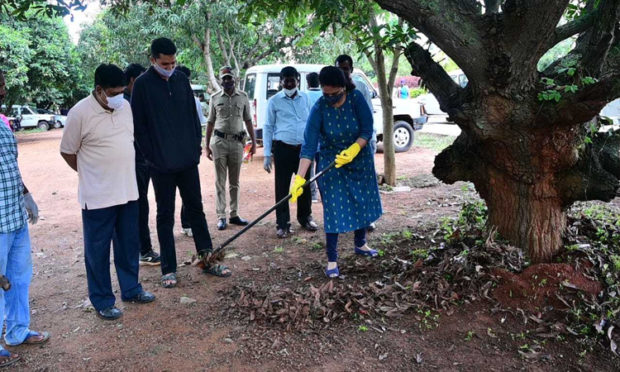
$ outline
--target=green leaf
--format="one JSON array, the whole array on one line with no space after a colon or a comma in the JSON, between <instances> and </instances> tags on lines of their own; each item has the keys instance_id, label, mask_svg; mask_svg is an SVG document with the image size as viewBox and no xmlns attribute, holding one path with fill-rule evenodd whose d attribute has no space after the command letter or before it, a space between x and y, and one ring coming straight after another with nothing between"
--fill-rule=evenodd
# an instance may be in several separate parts
<instances>
[{"instance_id":1,"label":"green leaf","mask_svg":"<svg viewBox=\"0 0 620 372\"><path fill-rule=\"evenodd\" d=\"M578 88L578 86L576 85L567 85L569 86L565 86L564 91L568 93L573 93L577 92Z\"/></svg>"}]
</instances>

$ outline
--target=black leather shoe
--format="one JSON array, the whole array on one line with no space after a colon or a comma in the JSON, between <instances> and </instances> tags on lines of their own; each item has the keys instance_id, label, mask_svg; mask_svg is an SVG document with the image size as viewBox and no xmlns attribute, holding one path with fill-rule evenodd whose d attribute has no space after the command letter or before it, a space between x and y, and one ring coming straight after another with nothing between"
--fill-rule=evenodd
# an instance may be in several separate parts
<instances>
[{"instance_id":1,"label":"black leather shoe","mask_svg":"<svg viewBox=\"0 0 620 372\"><path fill-rule=\"evenodd\" d=\"M155 296L155 295L151 293L146 291L143 291L134 297L127 299L122 300L126 302L141 303L149 303L154 301L156 297Z\"/></svg>"},{"instance_id":2,"label":"black leather shoe","mask_svg":"<svg viewBox=\"0 0 620 372\"><path fill-rule=\"evenodd\" d=\"M218 219L217 228L218 230L222 230L226 229L227 226L226 219L222 218L223 219Z\"/></svg>"},{"instance_id":3,"label":"black leather shoe","mask_svg":"<svg viewBox=\"0 0 620 372\"><path fill-rule=\"evenodd\" d=\"M234 217L232 217L229 219L229 223L237 225L242 226L248 225L249 223L248 221L238 216Z\"/></svg>"},{"instance_id":4,"label":"black leather shoe","mask_svg":"<svg viewBox=\"0 0 620 372\"><path fill-rule=\"evenodd\" d=\"M115 320L120 318L123 314L121 310L113 306L111 307L97 311L97 316L102 319L107 320Z\"/></svg>"},{"instance_id":5,"label":"black leather shoe","mask_svg":"<svg viewBox=\"0 0 620 372\"><path fill-rule=\"evenodd\" d=\"M302 224L302 226L305 230L313 232L318 230L318 226L314 221L310 219L306 223Z\"/></svg>"}]
</instances>

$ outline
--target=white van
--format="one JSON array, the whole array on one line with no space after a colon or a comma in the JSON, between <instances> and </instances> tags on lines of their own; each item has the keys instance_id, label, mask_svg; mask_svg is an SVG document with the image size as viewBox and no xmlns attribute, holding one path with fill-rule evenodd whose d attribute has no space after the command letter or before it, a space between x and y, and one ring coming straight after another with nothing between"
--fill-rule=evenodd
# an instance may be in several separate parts
<instances>
[{"instance_id":1,"label":"white van","mask_svg":"<svg viewBox=\"0 0 620 372\"><path fill-rule=\"evenodd\" d=\"M26 105L12 105L10 115L20 120L20 128L38 128L44 130L48 130L52 127L59 127L60 125L56 119L55 114L39 113L37 108ZM3 111L7 108L3 104L2 111Z\"/></svg>"},{"instance_id":2,"label":"white van","mask_svg":"<svg viewBox=\"0 0 620 372\"><path fill-rule=\"evenodd\" d=\"M307 91L306 75L312 72L318 72L325 66L317 64L271 64L265 65L253 66L246 71L245 78L242 82L241 87L248 95L250 103L254 128L257 139L262 140L262 128L266 118L267 100L281 90L280 83L280 70L286 66L294 66L301 75L301 83L300 90ZM394 134L395 152L401 152L406 151L412 146L414 137L414 130L419 130L427 120L423 105L412 100L407 102L399 100L394 100ZM355 69L352 75L355 85L365 84L372 95L374 126L377 132L377 140L382 142L383 134L383 124L382 109L379 96L367 77L362 71Z\"/></svg>"}]
</instances>

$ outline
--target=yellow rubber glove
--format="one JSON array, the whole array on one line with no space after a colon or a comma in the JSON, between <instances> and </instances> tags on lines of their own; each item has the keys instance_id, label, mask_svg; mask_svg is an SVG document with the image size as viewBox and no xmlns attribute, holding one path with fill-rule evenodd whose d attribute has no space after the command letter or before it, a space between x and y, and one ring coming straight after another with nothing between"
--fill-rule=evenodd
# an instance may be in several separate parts
<instances>
[{"instance_id":1,"label":"yellow rubber glove","mask_svg":"<svg viewBox=\"0 0 620 372\"><path fill-rule=\"evenodd\" d=\"M290 200L293 204L294 203L298 200L296 199L303 194L303 187L301 187L305 184L306 180L302 177L298 175L296 175L294 182L290 189L290 193L292 196Z\"/></svg>"},{"instance_id":2,"label":"yellow rubber glove","mask_svg":"<svg viewBox=\"0 0 620 372\"><path fill-rule=\"evenodd\" d=\"M339 168L353 161L354 158L358 155L361 150L360 145L356 142L348 148L342 151L340 154L336 155L335 164L336 162L336 168Z\"/></svg>"}]
</instances>

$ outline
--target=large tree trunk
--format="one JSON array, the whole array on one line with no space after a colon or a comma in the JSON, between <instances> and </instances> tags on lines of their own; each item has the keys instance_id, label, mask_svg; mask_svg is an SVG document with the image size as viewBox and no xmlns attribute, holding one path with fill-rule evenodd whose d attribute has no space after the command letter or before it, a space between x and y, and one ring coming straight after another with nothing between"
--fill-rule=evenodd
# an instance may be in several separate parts
<instances>
[{"instance_id":1,"label":"large tree trunk","mask_svg":"<svg viewBox=\"0 0 620 372\"><path fill-rule=\"evenodd\" d=\"M611 136L589 130L589 122L607 103L620 95L620 0L586 0L586 10L577 19L557 26L568 4L569 0L485 1L485 8L479 7L479 2L442 0L375 0L384 8L394 12L417 28L457 63L470 80L465 88L458 86L422 46L412 41L405 52L415 74L422 77L444 111L458 124L463 131L454 143L437 156L433 174L444 182L471 181L487 204L489 212L489 224L512 243L526 249L533 262L547 262L562 248L562 235L566 225L565 210L577 200L610 200L616 197L620 183L620 133ZM546 51L558 42L579 33L574 51L541 73L537 69L537 63Z\"/></svg>"},{"instance_id":2,"label":"large tree trunk","mask_svg":"<svg viewBox=\"0 0 620 372\"><path fill-rule=\"evenodd\" d=\"M486 127L486 131L467 130L460 135L455 142L437 157L433 171L435 176L448 183L464 180L473 182L488 208L488 225L497 229L501 237L526 250L533 262L549 262L562 246L562 238L566 223L565 209L574 201L595 199L609 201L616 196L620 174L620 132L613 135L588 132L589 123L563 126L547 130L549 123L539 123L535 126L530 125L540 108L533 105L514 106L510 111L498 110L497 98L488 97L476 105L478 114L474 127ZM594 136L591 144L583 144L585 136Z\"/></svg>"},{"instance_id":3,"label":"large tree trunk","mask_svg":"<svg viewBox=\"0 0 620 372\"><path fill-rule=\"evenodd\" d=\"M535 262L541 262L550 261L562 242L562 233L566 223L566 219L557 187L551 179L543 180L531 185L516 181L511 177L490 167L489 172L489 190L484 197L487 203L489 212L488 219L489 226L495 226L502 237L527 250L530 254L530 258Z\"/></svg>"}]
</instances>

